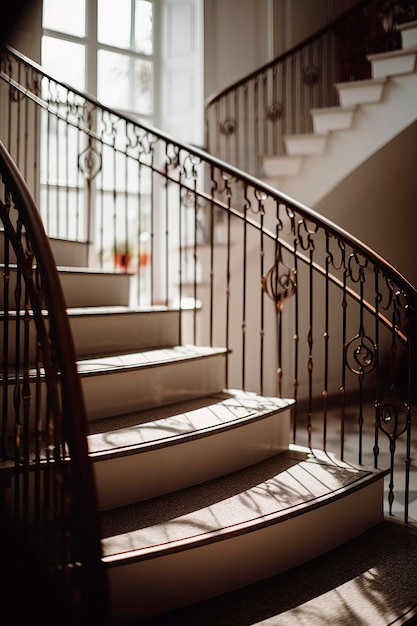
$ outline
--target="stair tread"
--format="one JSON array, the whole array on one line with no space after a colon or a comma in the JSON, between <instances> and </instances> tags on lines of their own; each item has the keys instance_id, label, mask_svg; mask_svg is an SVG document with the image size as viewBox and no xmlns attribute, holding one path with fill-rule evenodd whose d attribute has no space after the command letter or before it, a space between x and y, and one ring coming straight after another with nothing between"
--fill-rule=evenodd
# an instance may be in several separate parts
<instances>
[{"instance_id":1,"label":"stair tread","mask_svg":"<svg viewBox=\"0 0 417 626\"><path fill-rule=\"evenodd\" d=\"M141 559L166 551L181 549L194 545L213 541L273 523L279 519L292 517L306 510L306 506L315 507L361 486L365 480L371 481L381 477L381 471L355 466L339 461L322 452L291 445L289 450L252 466L203 484L137 504L105 512L101 517L103 560L110 563L126 559Z\"/></svg>"},{"instance_id":2,"label":"stair tread","mask_svg":"<svg viewBox=\"0 0 417 626\"><path fill-rule=\"evenodd\" d=\"M163 305L141 306L136 307L128 305L99 305L97 306L71 307L67 308L68 315L72 316L95 315L124 314L151 313L155 312L174 311L178 311L178 308Z\"/></svg>"},{"instance_id":3,"label":"stair tread","mask_svg":"<svg viewBox=\"0 0 417 626\"><path fill-rule=\"evenodd\" d=\"M339 113L337 114L348 112L348 113L356 111L358 107L357 105L348 105L344 106L338 105L334 105L334 106L314 108L310 109L310 114L321 114L325 115L335 113Z\"/></svg>"},{"instance_id":4,"label":"stair tread","mask_svg":"<svg viewBox=\"0 0 417 626\"><path fill-rule=\"evenodd\" d=\"M324 133L316 133L312 132L310 133L297 133L286 135L284 135L284 139L291 139L300 140L300 141L305 139L310 140L323 140L327 139L327 135ZM288 155L291 156L295 156L293 155Z\"/></svg>"},{"instance_id":5,"label":"stair tread","mask_svg":"<svg viewBox=\"0 0 417 626\"><path fill-rule=\"evenodd\" d=\"M335 84L336 89L343 88L349 88L366 87L374 85L379 85L387 83L389 79L386 77L381 77L377 78L371 78L340 82ZM346 107L351 105L342 105Z\"/></svg>"},{"instance_id":6,"label":"stair tread","mask_svg":"<svg viewBox=\"0 0 417 626\"><path fill-rule=\"evenodd\" d=\"M221 393L145 410L125 415L90 422L90 433L88 437L89 452L92 458L102 458L108 455L133 453L139 449L147 449L168 445L191 438L202 436L208 432L238 426L251 421L285 410L295 402L292 400L258 396L254 393L232 390L228 390Z\"/></svg>"},{"instance_id":7,"label":"stair tread","mask_svg":"<svg viewBox=\"0 0 417 626\"><path fill-rule=\"evenodd\" d=\"M181 345L129 353L101 356L77 361L77 368L80 376L108 373L113 373L117 371L122 371L171 363L187 360L213 356L226 353L226 348L221 348L203 347L191 345Z\"/></svg>"},{"instance_id":8,"label":"stair tread","mask_svg":"<svg viewBox=\"0 0 417 626\"><path fill-rule=\"evenodd\" d=\"M377 60L387 59L405 56L417 53L417 46L410 46L410 47L399 49L367 55L367 59L370 61Z\"/></svg>"}]
</instances>

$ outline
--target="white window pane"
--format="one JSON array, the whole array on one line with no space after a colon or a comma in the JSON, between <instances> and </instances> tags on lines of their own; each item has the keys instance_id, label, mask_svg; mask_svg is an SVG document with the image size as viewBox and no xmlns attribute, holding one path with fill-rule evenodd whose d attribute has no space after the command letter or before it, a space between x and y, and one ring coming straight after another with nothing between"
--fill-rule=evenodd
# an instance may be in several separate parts
<instances>
[{"instance_id":1,"label":"white window pane","mask_svg":"<svg viewBox=\"0 0 417 626\"><path fill-rule=\"evenodd\" d=\"M43 27L65 33L77 36L85 36L85 0L54 0L43 0Z\"/></svg>"},{"instance_id":2,"label":"white window pane","mask_svg":"<svg viewBox=\"0 0 417 626\"><path fill-rule=\"evenodd\" d=\"M111 53L104 51L98 51L97 76L97 91L98 99L107 106L128 109L129 89L128 77L129 71L129 61L128 57L124 55Z\"/></svg>"},{"instance_id":3,"label":"white window pane","mask_svg":"<svg viewBox=\"0 0 417 626\"><path fill-rule=\"evenodd\" d=\"M72 87L82 90L85 90L85 49L84 45L70 42L50 37L44 36L42 39L42 65L46 73L57 80L63 81Z\"/></svg>"},{"instance_id":4,"label":"white window pane","mask_svg":"<svg viewBox=\"0 0 417 626\"><path fill-rule=\"evenodd\" d=\"M122 48L129 49L131 44L131 0L98 0L97 11L98 9L97 24L98 33L97 38L100 43Z\"/></svg>"},{"instance_id":5,"label":"white window pane","mask_svg":"<svg viewBox=\"0 0 417 626\"><path fill-rule=\"evenodd\" d=\"M152 72L153 68L152 63L146 61L138 60L134 62L134 110L141 114L148 115L152 114L153 81Z\"/></svg>"},{"instance_id":6,"label":"white window pane","mask_svg":"<svg viewBox=\"0 0 417 626\"><path fill-rule=\"evenodd\" d=\"M153 43L152 30L153 26L152 17L152 2L145 0L136 0L135 21L135 48L138 52L151 55L153 51Z\"/></svg>"},{"instance_id":7,"label":"white window pane","mask_svg":"<svg viewBox=\"0 0 417 626\"><path fill-rule=\"evenodd\" d=\"M112 53L101 50L98 54L98 65L97 69L98 85L98 99L106 105L120 110L147 115L152 114L152 63L133 58L126 55Z\"/></svg>"}]
</instances>

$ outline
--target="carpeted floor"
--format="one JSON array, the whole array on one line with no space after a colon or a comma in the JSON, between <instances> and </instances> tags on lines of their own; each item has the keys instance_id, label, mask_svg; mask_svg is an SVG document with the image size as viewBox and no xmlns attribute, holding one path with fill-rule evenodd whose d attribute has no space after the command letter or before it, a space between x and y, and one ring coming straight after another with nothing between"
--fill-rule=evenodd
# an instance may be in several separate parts
<instances>
[{"instance_id":1,"label":"carpeted floor","mask_svg":"<svg viewBox=\"0 0 417 626\"><path fill-rule=\"evenodd\" d=\"M417 623L417 537L417 525L405 525L388 519L358 538L325 555L285 573L228 594L159 616L136 622L136 626L344 626L384 626Z\"/></svg>"}]
</instances>

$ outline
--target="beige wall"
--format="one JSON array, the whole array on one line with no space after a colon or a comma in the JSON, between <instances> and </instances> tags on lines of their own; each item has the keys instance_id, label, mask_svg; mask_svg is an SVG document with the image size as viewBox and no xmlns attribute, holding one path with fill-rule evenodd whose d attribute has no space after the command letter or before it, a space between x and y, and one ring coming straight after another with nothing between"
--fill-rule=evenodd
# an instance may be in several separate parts
<instances>
[{"instance_id":1,"label":"beige wall","mask_svg":"<svg viewBox=\"0 0 417 626\"><path fill-rule=\"evenodd\" d=\"M277 56L306 39L355 4L359 0L273 0L274 44L274 56Z\"/></svg>"},{"instance_id":2,"label":"beige wall","mask_svg":"<svg viewBox=\"0 0 417 626\"><path fill-rule=\"evenodd\" d=\"M270 49L272 36L269 26L269 19L271 4L269 0L205 0L205 26L204 30L205 48L205 97L208 98L267 62L271 57Z\"/></svg>"},{"instance_id":3,"label":"beige wall","mask_svg":"<svg viewBox=\"0 0 417 626\"><path fill-rule=\"evenodd\" d=\"M16 24L9 36L8 44L17 49L23 54L36 62L40 63L41 51L41 37L42 15L42 0L28 0L25 4L25 10Z\"/></svg>"},{"instance_id":4,"label":"beige wall","mask_svg":"<svg viewBox=\"0 0 417 626\"><path fill-rule=\"evenodd\" d=\"M351 174L329 194L316 205L315 209L364 242L398 269L413 285L417 285L417 250L415 242L417 231L417 177L416 173L417 153L417 121L401 133Z\"/></svg>"},{"instance_id":5,"label":"beige wall","mask_svg":"<svg viewBox=\"0 0 417 626\"><path fill-rule=\"evenodd\" d=\"M209 98L233 83L297 44L316 32L359 0L205 0L205 99Z\"/></svg>"}]
</instances>

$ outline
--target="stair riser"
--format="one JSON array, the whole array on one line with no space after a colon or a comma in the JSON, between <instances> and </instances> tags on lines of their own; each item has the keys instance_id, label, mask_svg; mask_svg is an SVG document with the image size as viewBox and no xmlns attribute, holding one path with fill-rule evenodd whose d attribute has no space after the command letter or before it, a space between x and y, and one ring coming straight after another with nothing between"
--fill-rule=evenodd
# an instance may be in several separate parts
<instances>
[{"instance_id":1,"label":"stair riser","mask_svg":"<svg viewBox=\"0 0 417 626\"><path fill-rule=\"evenodd\" d=\"M176 402L183 400L221 392L224 387L225 381L224 377L225 369L224 355L207 358L181 361L157 366L118 371L113 374L93 375L82 377L82 383L87 410L89 420L120 415L126 413Z\"/></svg>"},{"instance_id":2,"label":"stair riser","mask_svg":"<svg viewBox=\"0 0 417 626\"><path fill-rule=\"evenodd\" d=\"M70 317L71 326L75 343L76 351L78 357L129 352L179 344L179 311L153 311L124 314L117 314L77 315Z\"/></svg>"},{"instance_id":3,"label":"stair riser","mask_svg":"<svg viewBox=\"0 0 417 626\"><path fill-rule=\"evenodd\" d=\"M67 307L99 306L127 306L129 303L129 276L122 274L110 274L74 272L69 271L59 271L60 280L65 296ZM14 292L16 285L17 278L15 269L11 269L10 274L9 292L10 296L9 308L15 308L14 303ZM4 290L0 291L0 307L4 310Z\"/></svg>"},{"instance_id":4,"label":"stair riser","mask_svg":"<svg viewBox=\"0 0 417 626\"><path fill-rule=\"evenodd\" d=\"M76 352L78 358L128 352L132 350L137 351L179 344L179 315L178 311L149 312L124 314L70 315L70 320ZM12 318L9 322L9 341L8 354L9 362L13 364L16 353L16 323ZM30 362L35 362L36 339L34 330L34 324L32 320L31 327L34 331L30 333L29 358ZM3 354L3 332L0 336L0 354ZM21 346L20 360L23 360L23 347ZM24 322L22 320L20 324L23 333Z\"/></svg>"},{"instance_id":5,"label":"stair riser","mask_svg":"<svg viewBox=\"0 0 417 626\"><path fill-rule=\"evenodd\" d=\"M374 78L382 78L387 76L391 76L411 73L415 71L416 63L416 53L410 53L410 54L378 60L372 60L372 74Z\"/></svg>"},{"instance_id":6,"label":"stair riser","mask_svg":"<svg viewBox=\"0 0 417 626\"><path fill-rule=\"evenodd\" d=\"M87 244L79 242L50 238L49 241L57 266L85 267L89 264L87 262L88 254ZM0 259L4 259L4 233L0 231ZM16 257L11 246L9 248L9 263L16 263Z\"/></svg>"},{"instance_id":7,"label":"stair riser","mask_svg":"<svg viewBox=\"0 0 417 626\"><path fill-rule=\"evenodd\" d=\"M350 111L346 112L342 111L335 111L330 113L318 112L312 112L313 124L313 129L315 133L322 134L337 130L347 130L351 128L353 123L354 111Z\"/></svg>"},{"instance_id":8,"label":"stair riser","mask_svg":"<svg viewBox=\"0 0 417 626\"><path fill-rule=\"evenodd\" d=\"M69 241L51 238L50 242L56 263L58 266L77 267L88 267L88 247L86 243L73 241Z\"/></svg>"},{"instance_id":9,"label":"stair riser","mask_svg":"<svg viewBox=\"0 0 417 626\"><path fill-rule=\"evenodd\" d=\"M287 570L311 559L353 538L383 520L382 507L383 480L381 479L355 492L305 513L245 534L223 539L198 547L183 547L174 553L128 564L121 562L108 564L108 576L115 623L137 619L141 617L153 615L233 590Z\"/></svg>"},{"instance_id":10,"label":"stair riser","mask_svg":"<svg viewBox=\"0 0 417 626\"><path fill-rule=\"evenodd\" d=\"M86 376L81 379L87 411L88 420L110 417L149 408L177 402L187 399L218 393L223 390L225 382L224 377L225 368L224 355L185 361L121 371L113 374ZM12 436L14 429L14 384L10 384L8 390L8 436ZM29 386L32 399L29 403L29 428L32 433L35 428L35 382ZM46 402L46 387L42 384L40 393L43 407ZM21 411L23 411L23 400L21 400Z\"/></svg>"},{"instance_id":11,"label":"stair riser","mask_svg":"<svg viewBox=\"0 0 417 626\"><path fill-rule=\"evenodd\" d=\"M417 46L417 22L400 25L398 29L401 31L402 44L402 48L406 49Z\"/></svg>"},{"instance_id":12,"label":"stair riser","mask_svg":"<svg viewBox=\"0 0 417 626\"><path fill-rule=\"evenodd\" d=\"M315 137L311 136L301 137L302 136L294 137L289 136L285 138L286 151L289 156L299 156L318 155L323 154L326 148L327 137Z\"/></svg>"},{"instance_id":13,"label":"stair riser","mask_svg":"<svg viewBox=\"0 0 417 626\"><path fill-rule=\"evenodd\" d=\"M129 302L129 275L121 274L81 273L74 273L70 272L60 272L60 279L65 295L66 302L68 307L99 306L128 306Z\"/></svg>"},{"instance_id":14,"label":"stair riser","mask_svg":"<svg viewBox=\"0 0 417 626\"><path fill-rule=\"evenodd\" d=\"M339 97L340 106L351 106L355 105L377 103L381 101L384 89L384 84L382 83L363 85L358 85L354 86L347 83L342 83L337 85Z\"/></svg>"},{"instance_id":15,"label":"stair riser","mask_svg":"<svg viewBox=\"0 0 417 626\"><path fill-rule=\"evenodd\" d=\"M95 459L94 467L101 509L110 509L154 497L188 487L232 472L272 456L288 447L290 418L290 410L286 410L263 419L186 442L132 455L102 461ZM131 480L136 476L140 476L140 480ZM118 490L114 489L114 484L118 484Z\"/></svg>"}]
</instances>

